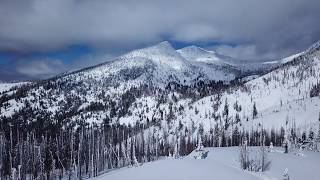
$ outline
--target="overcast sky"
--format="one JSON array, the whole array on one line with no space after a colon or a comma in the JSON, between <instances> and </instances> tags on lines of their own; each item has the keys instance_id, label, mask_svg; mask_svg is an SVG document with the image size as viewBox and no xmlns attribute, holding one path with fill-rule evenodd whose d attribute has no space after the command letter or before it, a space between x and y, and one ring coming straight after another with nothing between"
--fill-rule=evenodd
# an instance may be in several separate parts
<instances>
[{"instance_id":1,"label":"overcast sky","mask_svg":"<svg viewBox=\"0 0 320 180\"><path fill-rule=\"evenodd\" d=\"M32 78L42 78L69 70L99 63L130 50L147 46L166 40L171 42L177 48L191 44L199 45L205 48L216 50L220 53L242 59L257 61L280 58L303 50L320 39L320 0L314 0L165 0L31 0L0 0L0 80L18 80Z\"/></svg>"}]
</instances>

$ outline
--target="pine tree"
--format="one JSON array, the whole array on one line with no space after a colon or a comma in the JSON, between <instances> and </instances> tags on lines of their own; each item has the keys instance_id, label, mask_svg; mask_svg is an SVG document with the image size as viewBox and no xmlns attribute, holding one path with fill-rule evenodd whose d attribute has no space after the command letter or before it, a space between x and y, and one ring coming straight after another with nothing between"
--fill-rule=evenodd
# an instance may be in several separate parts
<instances>
[{"instance_id":1,"label":"pine tree","mask_svg":"<svg viewBox=\"0 0 320 180\"><path fill-rule=\"evenodd\" d=\"M235 126L234 130L233 128L232 137L232 142L233 142L232 146L238 146L240 143L240 134L237 126Z\"/></svg>"},{"instance_id":2,"label":"pine tree","mask_svg":"<svg viewBox=\"0 0 320 180\"><path fill-rule=\"evenodd\" d=\"M245 139L242 143L240 149L239 161L240 163L241 168L245 170L248 169L250 164L249 159L249 151L247 145L247 140Z\"/></svg>"},{"instance_id":3,"label":"pine tree","mask_svg":"<svg viewBox=\"0 0 320 180\"><path fill-rule=\"evenodd\" d=\"M224 120L224 128L225 126L224 130L227 130L230 124L229 119L229 107L227 99L225 99L225 103L223 112Z\"/></svg>"},{"instance_id":4,"label":"pine tree","mask_svg":"<svg viewBox=\"0 0 320 180\"><path fill-rule=\"evenodd\" d=\"M196 151L197 150L198 151L202 151L204 147L202 141L201 135L198 136L198 142Z\"/></svg>"},{"instance_id":5,"label":"pine tree","mask_svg":"<svg viewBox=\"0 0 320 180\"><path fill-rule=\"evenodd\" d=\"M50 151L49 147L50 148L51 147L46 146L45 151L44 167L45 172L48 180L49 179L50 179L51 172L54 167L53 166L53 161Z\"/></svg>"},{"instance_id":6,"label":"pine tree","mask_svg":"<svg viewBox=\"0 0 320 180\"><path fill-rule=\"evenodd\" d=\"M179 144L178 143L179 139L176 139L176 142L174 146L174 150L173 155L175 159L179 158Z\"/></svg>"},{"instance_id":7,"label":"pine tree","mask_svg":"<svg viewBox=\"0 0 320 180\"><path fill-rule=\"evenodd\" d=\"M253 108L253 119L255 119L257 117L258 113L256 106L256 103L254 103Z\"/></svg>"},{"instance_id":8,"label":"pine tree","mask_svg":"<svg viewBox=\"0 0 320 180\"><path fill-rule=\"evenodd\" d=\"M269 167L271 162L269 161L268 161L266 149L265 144L265 137L263 134L262 141L262 145L260 149L260 154L261 170L262 172L266 171Z\"/></svg>"},{"instance_id":9,"label":"pine tree","mask_svg":"<svg viewBox=\"0 0 320 180\"><path fill-rule=\"evenodd\" d=\"M220 130L217 122L214 127L214 146L216 147L220 147L220 136L221 138Z\"/></svg>"},{"instance_id":10,"label":"pine tree","mask_svg":"<svg viewBox=\"0 0 320 180\"><path fill-rule=\"evenodd\" d=\"M283 180L289 180L289 178L288 169L286 168L283 175Z\"/></svg>"}]
</instances>

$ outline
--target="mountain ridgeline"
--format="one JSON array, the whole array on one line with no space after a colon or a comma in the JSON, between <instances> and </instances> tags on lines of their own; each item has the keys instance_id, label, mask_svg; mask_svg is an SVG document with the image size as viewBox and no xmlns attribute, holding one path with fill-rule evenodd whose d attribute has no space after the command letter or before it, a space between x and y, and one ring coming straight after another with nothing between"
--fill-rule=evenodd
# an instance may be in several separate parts
<instances>
[{"instance_id":1,"label":"mountain ridgeline","mask_svg":"<svg viewBox=\"0 0 320 180\"><path fill-rule=\"evenodd\" d=\"M312 128L319 121L320 67L320 44L316 43L305 51L291 57L270 62L240 64L236 59L194 46L176 50L166 41L154 46L133 51L102 64L37 82L28 83L13 87L0 93L0 153L1 159L0 176L4 178L18 176L22 179L51 179L66 176L73 178L92 177L112 169L155 160L163 156L183 156L191 152L201 140L205 146L237 146L246 138L250 145L261 145L261 138L265 139L266 144L271 142L275 145L281 145L285 138L293 142L301 142L307 140L315 140L318 129Z\"/></svg>"}]
</instances>

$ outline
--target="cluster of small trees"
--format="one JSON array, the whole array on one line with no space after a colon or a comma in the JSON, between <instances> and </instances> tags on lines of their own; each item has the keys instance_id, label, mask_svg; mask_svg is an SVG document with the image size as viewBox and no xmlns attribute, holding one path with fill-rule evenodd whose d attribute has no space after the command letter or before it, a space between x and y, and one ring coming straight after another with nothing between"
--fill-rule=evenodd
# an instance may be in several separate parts
<instances>
[{"instance_id":1,"label":"cluster of small trees","mask_svg":"<svg viewBox=\"0 0 320 180\"><path fill-rule=\"evenodd\" d=\"M310 97L315 97L320 95L320 83L316 83L318 84L313 85L310 91Z\"/></svg>"},{"instance_id":2,"label":"cluster of small trees","mask_svg":"<svg viewBox=\"0 0 320 180\"><path fill-rule=\"evenodd\" d=\"M243 141L240 147L240 152L239 157L240 167L245 170L253 171L257 172L259 171L263 172L269 169L271 164L271 161L268 160L267 155L267 149L265 145L265 140L263 139L261 143L262 145L258 148L259 147L255 147L253 150L255 151L250 151L246 140ZM272 146L273 143L271 141L270 145Z\"/></svg>"},{"instance_id":3,"label":"cluster of small trees","mask_svg":"<svg viewBox=\"0 0 320 180\"><path fill-rule=\"evenodd\" d=\"M174 153L175 146L178 142L174 142L174 144L165 138L160 138L154 133L145 134L146 130L143 126L139 126L131 127L119 125L83 126L79 127L75 130L71 129L62 129L52 133L47 131L38 136L32 132L24 132L22 128L12 124L6 126L6 130L2 130L0 134L0 174L2 178L21 179L53 179L65 177L73 178L92 177L96 176L100 173L112 169L127 166L131 166L146 162L155 160L162 156L168 156ZM187 150L187 146L175 153L187 154L182 150ZM192 150L194 145L180 142L185 146L190 145L189 149ZM179 147L183 147L182 146L179 141Z\"/></svg>"}]
</instances>

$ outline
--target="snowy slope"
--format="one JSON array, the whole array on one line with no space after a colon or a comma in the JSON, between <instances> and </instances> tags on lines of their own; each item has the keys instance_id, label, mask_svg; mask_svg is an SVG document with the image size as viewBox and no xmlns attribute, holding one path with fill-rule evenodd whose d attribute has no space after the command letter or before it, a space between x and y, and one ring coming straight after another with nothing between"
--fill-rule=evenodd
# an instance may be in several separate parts
<instances>
[{"instance_id":1,"label":"snowy slope","mask_svg":"<svg viewBox=\"0 0 320 180\"><path fill-rule=\"evenodd\" d=\"M105 117L117 113L112 121L117 121L120 116L124 116L127 112L127 104L131 105L135 101L134 96L142 96L147 91L166 91L167 86L171 83L187 86L192 86L198 83L200 80L204 82L221 81L227 83L236 78L238 72L232 69L227 69L214 66L205 66L201 63L191 63L183 57L167 42L163 42L156 45L149 47L132 51L116 58L112 61L70 73L71 74L63 74L57 77L40 82L18 94L19 97L12 96L7 100L8 104L6 107L0 107L1 115L8 117L21 110L26 107L25 103L30 102L31 111L42 109L46 112L53 118L57 112L65 113L67 108L75 114L71 119L75 121L102 122ZM94 112L89 108L95 106ZM196 90L191 93L197 94ZM164 92L159 92L160 96ZM133 91L136 92L132 97ZM115 109L116 112L110 112ZM83 116L87 117L85 120Z\"/></svg>"},{"instance_id":2,"label":"snowy slope","mask_svg":"<svg viewBox=\"0 0 320 180\"><path fill-rule=\"evenodd\" d=\"M234 121L237 113L242 121L236 125L248 127L261 123L269 127L282 127L287 119L300 125L312 124L317 118L317 111L319 104L319 98L309 98L311 87L318 82L320 72L319 51L316 46L287 61L279 68L262 76L250 76L247 83L231 87L222 93L214 88L208 89L208 85L196 87L200 79L206 82L221 80L227 82L234 79L239 73L238 67L225 63L223 58L214 52L201 49L194 46L181 49L177 51L167 42L163 42L154 46L133 51L114 59L113 61L47 80L34 85L9 98L5 98L6 106L0 106L1 115L9 117L25 108L30 108L29 112L34 112L34 118L38 110L47 113L53 120L60 113L73 112L64 120L74 122L101 123L107 118L114 122L134 125L137 122L146 123L150 121L154 121L161 126L166 126L166 121L170 121L169 128L173 133L178 127L180 122L190 129L194 123L198 128L202 124L207 133L218 121L222 119L225 100L229 103L229 120ZM258 110L258 115L254 120L251 113L254 102ZM242 107L240 111L236 111L234 107L236 103ZM178 84L175 88L167 87L172 82ZM198 95L204 91L205 97ZM218 87L223 85L219 84L211 87ZM217 109L212 108L216 103Z\"/></svg>"},{"instance_id":3,"label":"snowy slope","mask_svg":"<svg viewBox=\"0 0 320 180\"><path fill-rule=\"evenodd\" d=\"M298 53L290 56L286 58L280 60L280 63L284 64L289 62L298 57L301 55L303 55L303 52L299 53Z\"/></svg>"},{"instance_id":4,"label":"snowy slope","mask_svg":"<svg viewBox=\"0 0 320 180\"><path fill-rule=\"evenodd\" d=\"M213 51L209 51L199 47L195 46L189 46L178 50L176 51L182 55L180 56L182 56L189 61L202 62L210 64L214 64L223 65L227 64L228 59L232 59L229 57L218 54L217 53Z\"/></svg>"},{"instance_id":5,"label":"snowy slope","mask_svg":"<svg viewBox=\"0 0 320 180\"><path fill-rule=\"evenodd\" d=\"M175 133L179 127L181 123L189 129L193 129L193 125L198 128L202 126L207 134L218 122L219 126L223 126L224 120L223 113L226 100L229 108L229 122L241 129L255 129L259 124L268 129L272 128L277 129L281 127L291 127L294 125L302 131L307 131L318 121L319 115L320 100L319 97L310 97L310 91L315 84L319 83L320 75L320 62L319 49L313 51L306 51L297 56L273 71L262 76L251 79L246 83L236 87L232 87L223 93L205 97L194 102L190 99L181 99L176 102L171 101L173 109L177 109L174 120L169 123L169 130L171 127L171 133ZM129 124L136 121L145 122L152 119L167 119L170 109L168 103L157 105L157 99L153 97L145 97L136 100L140 108L130 107L131 115L120 118L120 123ZM253 117L253 107L255 103L258 111L257 117ZM236 104L241 107L241 110L235 108ZM175 96L180 97L179 93L175 93ZM166 126L166 123L162 123L162 127ZM236 116L241 120L237 122ZM196 136L197 131L193 132Z\"/></svg>"},{"instance_id":6,"label":"snowy slope","mask_svg":"<svg viewBox=\"0 0 320 180\"><path fill-rule=\"evenodd\" d=\"M148 59L161 66L169 68L172 68L179 71L185 71L189 68L190 68L186 62L185 63L183 57L181 57L171 45L169 42L165 41L154 46L138 50L136 50L122 56L120 57L123 58L127 59L136 58L143 58Z\"/></svg>"},{"instance_id":7,"label":"snowy slope","mask_svg":"<svg viewBox=\"0 0 320 180\"><path fill-rule=\"evenodd\" d=\"M313 86L319 82L320 76L320 67L319 50L315 51L306 51L298 56L296 56L279 68L271 72L260 77L248 78L249 82L237 87L233 87L223 93L205 97L194 102L190 99L182 99L177 102L172 102L173 109L179 109L175 114L175 120L169 125L173 134L176 131L181 123L190 130L194 125L198 127L202 126L207 134L217 123L224 122L223 112L226 100L228 102L230 123L233 123L240 128L250 129L255 128L259 125L263 125L266 129L285 127L287 122L289 127L295 124L302 131L307 130L317 122L319 115L320 99L317 97L310 97L310 92ZM157 99L153 97L144 97L135 101L140 105L138 109L133 106L129 108L133 115L120 118L121 123L129 124L139 120L143 122L156 118L162 119L166 119L170 111L168 104L157 105ZM255 103L258 111L257 117L253 118L253 107ZM236 110L235 105L241 106L241 110ZM236 116L239 116L240 122L236 122ZM175 93L175 96L179 97L179 93ZM214 105L217 107L215 111ZM164 115L160 114L164 111Z\"/></svg>"},{"instance_id":8,"label":"snowy slope","mask_svg":"<svg viewBox=\"0 0 320 180\"><path fill-rule=\"evenodd\" d=\"M319 82L320 76L320 52L319 48L312 51L306 51L280 67L271 72L260 77L252 80L239 87L231 89L219 95L206 97L197 101L185 108L185 112L180 115L177 119L176 124L180 121L184 122L189 128L193 122L199 125L202 124L207 131L222 119L224 109L225 101L228 103L230 120L234 122L237 113L242 121L236 125L250 128L255 127L258 123L268 128L285 126L287 120L290 125L295 124L301 127L309 128L318 120L320 103L320 99L317 97L310 98L310 92L313 86ZM253 106L255 103L258 111L258 116L253 119ZM242 108L238 112L234 107L237 103ZM218 108L215 112L213 106L218 103ZM218 119L213 118L213 116L218 116Z\"/></svg>"},{"instance_id":9,"label":"snowy slope","mask_svg":"<svg viewBox=\"0 0 320 180\"><path fill-rule=\"evenodd\" d=\"M282 179L284 171L287 167L290 179L300 179L317 180L318 172L313 169L317 168L320 161L320 154L313 152L303 152L304 156L298 156L293 152L289 154L283 154L281 149L275 149L275 151L268 154L268 159L271 160L271 165L270 169L263 173L259 172L251 172L240 169L238 160L239 156L239 149L236 147L232 147L228 148L207 148L204 150L209 151L208 158L199 160L193 158L193 154L181 159L172 159L170 158L144 164L138 167L124 168L112 171L91 179L100 180L108 179L117 180L129 179L136 180L160 180L164 179L169 180L184 180L188 179L192 180L196 179L207 180L217 179L230 180L243 180ZM257 148L253 148L252 150L257 150Z\"/></svg>"},{"instance_id":10,"label":"snowy slope","mask_svg":"<svg viewBox=\"0 0 320 180\"><path fill-rule=\"evenodd\" d=\"M246 76L249 74L257 74L267 72L274 68L276 68L281 65L292 60L294 58L300 55L301 53L282 59L278 60L268 61L254 62L245 60L237 59L227 56L219 54L214 51L212 51L206 50L200 47L194 46L190 46L177 50L178 54L179 53L186 59L192 63L193 62L205 64L207 66L213 65L217 67L223 67L227 69L233 69L233 71L238 71L238 74L242 74L242 76Z\"/></svg>"}]
</instances>

